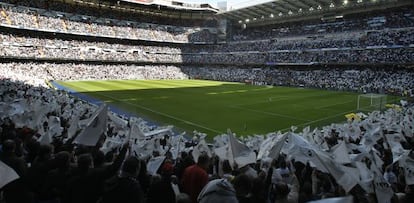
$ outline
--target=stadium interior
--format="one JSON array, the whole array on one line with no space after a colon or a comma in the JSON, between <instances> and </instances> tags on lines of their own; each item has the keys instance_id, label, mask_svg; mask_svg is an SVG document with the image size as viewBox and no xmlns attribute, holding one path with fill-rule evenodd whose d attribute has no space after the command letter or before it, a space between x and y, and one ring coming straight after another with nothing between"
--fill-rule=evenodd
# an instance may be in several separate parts
<instances>
[{"instance_id":1,"label":"stadium interior","mask_svg":"<svg viewBox=\"0 0 414 203\"><path fill-rule=\"evenodd\" d=\"M52 160L66 156L58 153L67 151L76 155L78 162L71 157L71 167L80 167L79 161L85 152L112 155L114 174L121 166L128 144L130 153L141 159L152 177L159 175L162 180L166 163L174 165L176 179L180 182L184 172L185 154L196 162L207 153L214 162L207 171L212 176L223 178L222 162L226 161L237 174L231 184L239 202L281 202L276 194L283 193L278 181L283 181L292 189L296 185L301 196L290 202L305 202L322 198L352 196L354 202L414 202L414 138L414 0L277 0L235 9L224 9L208 4L185 3L173 0L1 0L0 4L0 147L0 169L14 177L9 168L25 179L0 180L0 202L111 202L110 198L129 203L124 197L103 195L104 178L89 184L72 177L89 177L76 174L64 179L63 175L46 167L46 159ZM214 202L204 189L198 198L186 191L188 186L177 184L173 201L152 195L153 181L141 172L139 180L141 184L136 202ZM269 176L270 168L286 167L286 162L297 179L297 184L287 183L283 174L279 177ZM39 167L18 167L6 157L7 147L11 141L26 165ZM342 147L341 143L346 143L352 160L344 162L326 155ZM199 93L216 95L221 92L224 96L220 97L233 111L211 107L225 103L207 101L210 97L195 97ZM250 181L247 193L239 196L244 180L239 174L252 175L256 178L264 176L262 181ZM43 163L36 165L40 153L53 153L50 146L54 146L55 158L43 158ZM52 181L53 177L71 184L66 187L79 188L70 190ZM377 180L373 174L378 173L396 176ZM298 146L309 150L314 156L300 154ZM263 186L264 193L254 190L254 183ZM306 196L306 187L314 189L312 198ZM170 95L180 95L180 100L167 100ZM359 105L367 105L369 110L358 112ZM350 171L359 169L358 178L353 177ZM367 182L376 186L376 191L363 184ZM266 95L255 92L271 91L273 95ZM98 187L102 190L89 191L88 187ZM204 118L186 117L204 114ZM365 158L356 157L357 152L364 154ZM48 185L42 182L42 178L52 182ZM371 98L388 98L375 101ZM252 93L240 96L244 91ZM230 132L230 127L239 137ZM281 120L267 120L276 117ZM278 148L278 143L286 143ZM163 157L161 162L155 157ZM386 186L378 186L386 181Z\"/></svg>"}]
</instances>

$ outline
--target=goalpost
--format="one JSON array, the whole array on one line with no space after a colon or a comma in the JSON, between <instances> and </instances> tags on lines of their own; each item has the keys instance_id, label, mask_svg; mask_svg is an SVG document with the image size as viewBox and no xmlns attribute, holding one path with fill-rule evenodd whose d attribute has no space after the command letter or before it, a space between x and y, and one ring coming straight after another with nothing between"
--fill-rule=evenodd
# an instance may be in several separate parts
<instances>
[{"instance_id":1,"label":"goalpost","mask_svg":"<svg viewBox=\"0 0 414 203\"><path fill-rule=\"evenodd\" d=\"M368 111L373 111L378 110L380 111L385 109L385 106L387 102L387 95L378 94L374 94L370 93L371 94L364 94L358 95L357 104L357 110Z\"/></svg>"}]
</instances>

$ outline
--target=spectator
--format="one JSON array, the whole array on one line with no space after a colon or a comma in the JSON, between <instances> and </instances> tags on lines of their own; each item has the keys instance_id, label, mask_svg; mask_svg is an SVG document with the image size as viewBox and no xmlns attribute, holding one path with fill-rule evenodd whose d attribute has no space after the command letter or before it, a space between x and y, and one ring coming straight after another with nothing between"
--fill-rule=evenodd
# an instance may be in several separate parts
<instances>
[{"instance_id":1,"label":"spectator","mask_svg":"<svg viewBox=\"0 0 414 203\"><path fill-rule=\"evenodd\" d=\"M181 182L183 190L183 192L187 193L190 197L193 203L197 203L197 198L199 194L203 188L208 182L208 175L206 171L208 170L209 164L209 158L207 154L203 154L198 157L197 163L190 166L186 168L183 174Z\"/></svg>"},{"instance_id":2,"label":"spectator","mask_svg":"<svg viewBox=\"0 0 414 203\"><path fill-rule=\"evenodd\" d=\"M227 203L237 203L239 202L236 197L236 192L231 183L226 179L218 179L210 181L204 188L203 188L198 197L197 202L202 203L214 203L218 202Z\"/></svg>"},{"instance_id":3,"label":"spectator","mask_svg":"<svg viewBox=\"0 0 414 203\"><path fill-rule=\"evenodd\" d=\"M12 168L21 178L14 181L10 183L3 188L1 188L3 191L4 200L6 203L33 202L33 196L28 187L27 180L27 166L25 162L22 158L16 156L15 152L16 148L16 143L12 140L5 140L2 145L1 149L2 151L0 155L0 160Z\"/></svg>"},{"instance_id":4,"label":"spectator","mask_svg":"<svg viewBox=\"0 0 414 203\"><path fill-rule=\"evenodd\" d=\"M176 199L174 191L172 187L172 182L171 175L172 175L174 171L174 167L170 160L166 160L161 167L161 180L156 182L153 182L149 190L147 199L147 203L155 203L160 202L171 203L175 203Z\"/></svg>"},{"instance_id":5,"label":"spectator","mask_svg":"<svg viewBox=\"0 0 414 203\"><path fill-rule=\"evenodd\" d=\"M299 198L299 183L296 178L296 176L292 175L293 177L292 181L288 184L283 182L279 182L275 184L272 191L270 192L274 193L275 197L275 203L297 203Z\"/></svg>"},{"instance_id":6,"label":"spectator","mask_svg":"<svg viewBox=\"0 0 414 203\"><path fill-rule=\"evenodd\" d=\"M144 195L139 183L136 178L140 169L140 161L135 157L130 157L125 160L120 175L113 178L108 181L101 203L123 202L127 203L131 202L138 203L142 203L144 199Z\"/></svg>"}]
</instances>

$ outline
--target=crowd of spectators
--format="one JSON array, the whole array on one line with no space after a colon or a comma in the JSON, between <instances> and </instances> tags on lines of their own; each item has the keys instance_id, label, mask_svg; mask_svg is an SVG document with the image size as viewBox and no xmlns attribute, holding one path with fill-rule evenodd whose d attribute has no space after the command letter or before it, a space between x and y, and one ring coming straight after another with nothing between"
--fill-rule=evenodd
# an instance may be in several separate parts
<instances>
[{"instance_id":1,"label":"crowd of spectators","mask_svg":"<svg viewBox=\"0 0 414 203\"><path fill-rule=\"evenodd\" d=\"M262 33L266 40L239 41L216 44L195 45L185 43L178 46L169 46L168 44L147 46L141 45L134 46L88 41L35 38L31 37L17 37L12 34L6 33L1 34L2 46L0 55L7 57L51 58L53 59L88 60L171 63L202 64L227 64L250 65L277 64L325 64L356 63L367 64L388 63L409 64L413 63L414 54L413 43L413 11L399 8L395 12L367 14L362 18L353 17L339 25L332 23L320 23L319 26L332 30L338 27L343 27L347 29L323 33L315 35L311 33L322 28L312 24L304 25L300 23L290 25L292 33L285 31L286 35L282 35L277 38L273 38ZM29 28L52 30L57 29L62 32L74 32L78 34L101 35L151 41L184 42L194 41L205 42L209 41L210 31L199 28L169 26L103 18L43 10L6 4L0 4L4 7L0 18L3 24L15 25L24 29ZM365 23L369 25L367 29L363 29ZM312 28L309 33L302 30ZM257 33L251 30L252 34ZM273 32L271 28L268 32Z\"/></svg>"},{"instance_id":2,"label":"crowd of spectators","mask_svg":"<svg viewBox=\"0 0 414 203\"><path fill-rule=\"evenodd\" d=\"M414 25L414 14L411 8L398 8L393 10L387 10L387 12L376 11L365 13L360 13L351 15L338 19L325 21L325 22L318 19L299 22L285 23L275 25L256 27L249 27L248 25L246 29L235 28L234 33L228 37L230 41L245 41L269 39L302 35L324 35L332 33L344 33L357 31L374 30L379 30L392 28L413 27Z\"/></svg>"},{"instance_id":3,"label":"crowd of spectators","mask_svg":"<svg viewBox=\"0 0 414 203\"><path fill-rule=\"evenodd\" d=\"M231 146L231 134L219 135L210 146L211 151L203 147L205 142L202 134L196 134L195 138L187 141L180 135L169 136L163 135L136 141L127 139L125 133L127 126L120 126L118 121L126 118L112 115L108 117L109 128L95 146L85 146L71 142L80 131L69 137L70 129L90 117L97 107L73 97L64 92L47 88L31 78L86 79L112 79L98 76L105 75L128 79L129 69L137 71L140 67L124 67L118 72L104 72L117 69L113 67L94 66L93 73L82 65L2 63L0 86L0 105L2 112L0 119L0 161L15 171L18 177L0 188L2 201L7 202L144 202L197 202L204 203L221 201L259 203L272 202L303 202L334 197L352 196L353 202L412 202L414 195L412 173L414 122L414 108L409 104L399 110L391 109L384 112L373 112L364 119L341 124L334 124L310 132L309 128L286 135L275 133L246 138L239 142L258 154L257 161L242 165L235 158L242 155L233 153L234 159L220 155L219 150ZM152 67L145 70L159 76L183 72L196 77L235 81L245 79L256 80L267 78L271 72L275 79L279 76L303 84L324 84L346 86L352 82L359 82L359 86L388 87L395 85L413 87L413 73L406 70L341 70L333 69L305 71L296 70L199 68L191 67L178 68ZM48 143L43 138L48 131L57 133L52 127L56 124L52 118L57 119L60 130ZM144 155L134 153L143 143L150 144L149 153ZM278 143L284 143L274 156L264 153ZM33 121L24 117L40 116L43 126L33 126ZM324 155L331 153L347 157L340 160ZM12 174L2 165L4 178ZM140 126L145 131L151 130L145 123ZM289 138L287 144L280 137ZM91 74L99 75L93 78L87 78ZM154 79L143 73L147 79ZM75 115L79 115L80 119L76 121ZM320 86L327 89L331 86ZM316 157L322 158L322 163Z\"/></svg>"},{"instance_id":4,"label":"crowd of spectators","mask_svg":"<svg viewBox=\"0 0 414 203\"><path fill-rule=\"evenodd\" d=\"M363 48L377 46L398 46L407 47L413 43L412 37L414 33L414 28L400 28L398 29L392 29L372 31L367 32L367 31L360 32L360 31L344 33L337 33L316 37L289 37L279 38L274 40L268 39L267 40L231 42L220 45L207 45L199 48L201 51L208 52L235 52L252 51L269 52L279 50L306 50L311 49L334 48Z\"/></svg>"},{"instance_id":5,"label":"crowd of spectators","mask_svg":"<svg viewBox=\"0 0 414 203\"><path fill-rule=\"evenodd\" d=\"M237 82L245 82L253 84L302 87L347 91L351 91L365 93L383 93L410 96L414 96L414 72L409 69L395 67L377 68L344 67L338 68L328 66L326 67L302 69L281 67L282 68L268 67L238 67L184 66L162 65L108 65L59 63L0 63L0 75L6 78L15 78L35 84L44 84L44 80L106 80L129 79L151 80L160 79L200 79Z\"/></svg>"},{"instance_id":6,"label":"crowd of spectators","mask_svg":"<svg viewBox=\"0 0 414 203\"><path fill-rule=\"evenodd\" d=\"M35 1L29 0L4 0L3 2L19 6L29 7L42 9L52 11L56 11L68 13L75 13L90 16L94 16L99 17L103 16L107 18L130 21L136 21L149 23L156 24L161 24L181 26L192 27L216 27L217 23L216 19L210 18L202 19L202 20L174 18L167 17L155 15L150 15L140 12L130 12L127 10L105 9L105 7L98 9L92 8L86 5L78 4L70 4L62 0L45 1L39 0Z\"/></svg>"},{"instance_id":7,"label":"crowd of spectators","mask_svg":"<svg viewBox=\"0 0 414 203\"><path fill-rule=\"evenodd\" d=\"M177 63L228 64L248 64L295 63L365 63L369 64L384 63L413 63L414 53L412 36L414 31L411 27L407 29L387 30L365 33L355 33L345 36L340 34L318 39L301 38L273 41L262 41L238 43L231 43L219 45L187 45L178 47L163 45L126 45L109 43L74 40L51 39L20 36L8 33L0 33L1 47L0 55L10 57L56 58L60 59L87 60L151 62Z\"/></svg>"},{"instance_id":8,"label":"crowd of spectators","mask_svg":"<svg viewBox=\"0 0 414 203\"><path fill-rule=\"evenodd\" d=\"M175 26L159 24L141 23L143 22L118 20L109 18L79 15L78 13L65 13L25 7L16 6L5 4L0 4L2 7L2 15L0 15L0 23L13 26L21 27L27 29L34 29L58 32L80 34L85 35L100 36L116 38L124 38L140 40L184 43L189 42L212 42L215 40L214 35L208 30L216 28L189 27Z\"/></svg>"},{"instance_id":9,"label":"crowd of spectators","mask_svg":"<svg viewBox=\"0 0 414 203\"><path fill-rule=\"evenodd\" d=\"M394 94L410 96L414 96L414 73L411 69L397 68L362 69L354 68L335 68L327 67L313 69L281 68L239 68L235 67L227 68L200 67L196 68L183 67L182 70L192 78L197 78L211 80L242 82L248 82L254 84L302 87L350 91L361 92L365 93L370 92Z\"/></svg>"},{"instance_id":10,"label":"crowd of spectators","mask_svg":"<svg viewBox=\"0 0 414 203\"><path fill-rule=\"evenodd\" d=\"M384 112L373 112L347 123L328 125L319 130L296 132L293 126L287 142L276 139L285 135L274 133L246 138L241 142L233 140L231 133L217 136L211 145L206 145L202 133L187 141L180 135L167 134L139 140L128 140L128 118L108 112L108 126L95 146L85 146L72 142L86 126L97 107L73 97L65 92L51 89L45 84L50 80L168 79L202 79L243 82L255 84L306 87L350 91L387 93L413 97L414 81L414 70L397 67L375 68L359 68L310 67L308 69L261 67L267 63L412 63L414 56L413 46L412 11L390 13L382 18L369 16L356 21L328 25L323 33L333 33L314 38L302 37L294 38L295 33L313 34L329 23L314 26L297 24L288 28L280 28L279 32L290 36L285 39L232 43L210 46L189 46L182 49L168 46L134 46L99 42L25 37L1 33L1 55L7 57L34 57L94 60L203 63L205 66L139 65L103 65L80 63L38 63L0 62L0 154L1 180L0 200L7 203L38 202L64 203L99 202L190 202L194 203L225 202L271 203L298 202L350 195L354 202L414 202L413 159L414 107L407 103L400 109L390 109ZM149 40L182 41L206 41L210 36L208 32L180 27L131 22L87 16L74 15L56 1L18 1L23 5L53 9L59 7L64 13L32 9L1 4L3 8L0 18L2 23L27 28L43 29ZM158 129L139 118L135 119L143 133ZM240 149L255 153L254 162L241 165L245 151L236 153ZM241 68L237 66L212 67L207 64L257 64L261 66ZM268 39L278 35L271 33L259 33ZM364 33L365 23L375 30ZM259 39L253 36L238 36L239 39ZM8 166L17 173L18 178L9 171ZM4 182L9 176L15 178L10 182ZM332 157L346 157L340 160Z\"/></svg>"},{"instance_id":11,"label":"crowd of spectators","mask_svg":"<svg viewBox=\"0 0 414 203\"><path fill-rule=\"evenodd\" d=\"M123 80L132 79L149 80L172 79L188 79L187 75L181 71L179 67L163 65L154 66L146 65L148 66L128 65L104 65L72 64L37 63L0 63L0 75L5 78L18 78L23 81L29 82L30 84L43 85L45 84L45 80L61 80L65 81L70 80L116 80L125 79Z\"/></svg>"}]
</instances>

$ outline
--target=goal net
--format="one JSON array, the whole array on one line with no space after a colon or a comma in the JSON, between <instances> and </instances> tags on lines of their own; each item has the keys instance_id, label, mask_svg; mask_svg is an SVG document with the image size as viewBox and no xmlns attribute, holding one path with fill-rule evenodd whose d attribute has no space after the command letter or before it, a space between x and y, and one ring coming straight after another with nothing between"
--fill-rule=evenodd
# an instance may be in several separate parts
<instances>
[{"instance_id":1,"label":"goal net","mask_svg":"<svg viewBox=\"0 0 414 203\"><path fill-rule=\"evenodd\" d=\"M373 111L377 110L380 111L385 109L385 106L387 102L387 97L386 95L378 94L360 94L362 95L358 95L357 104L357 110L362 111Z\"/></svg>"}]
</instances>

